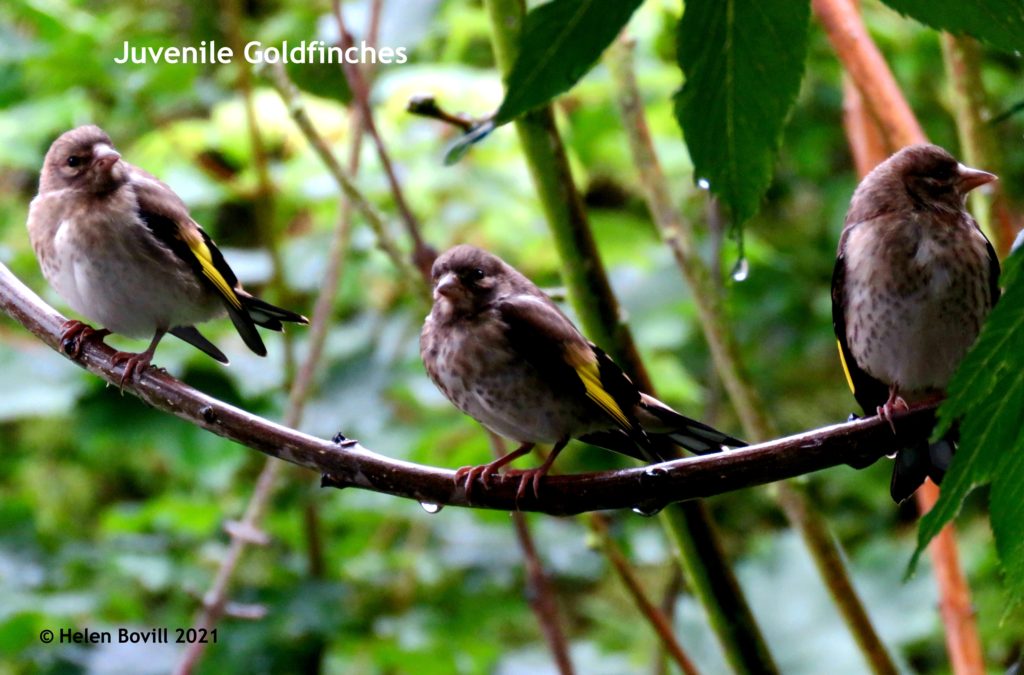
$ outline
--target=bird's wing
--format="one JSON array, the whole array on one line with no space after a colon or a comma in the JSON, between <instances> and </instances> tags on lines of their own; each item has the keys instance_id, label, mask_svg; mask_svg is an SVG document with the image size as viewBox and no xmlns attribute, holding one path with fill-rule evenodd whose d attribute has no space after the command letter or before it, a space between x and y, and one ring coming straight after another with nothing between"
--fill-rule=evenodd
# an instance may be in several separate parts
<instances>
[{"instance_id":1,"label":"bird's wing","mask_svg":"<svg viewBox=\"0 0 1024 675\"><path fill-rule=\"evenodd\" d=\"M844 230L840 240L839 249L833 273L831 286L833 326L837 340L840 359L849 387L866 414L875 414L876 408L884 404L888 397L888 387L883 383L862 370L853 357L848 345L845 321L845 308L847 299L845 293L845 263L844 248L847 234L851 228L847 226Z\"/></svg>"},{"instance_id":2,"label":"bird's wing","mask_svg":"<svg viewBox=\"0 0 1024 675\"><path fill-rule=\"evenodd\" d=\"M137 199L140 217L153 235L212 288L222 300L233 323L246 344L251 350L261 356L266 354L266 349L253 321L245 307L238 291L239 284L237 278L212 240L190 216L186 206L170 187L144 171L131 166L131 183Z\"/></svg>"},{"instance_id":3,"label":"bird's wing","mask_svg":"<svg viewBox=\"0 0 1024 675\"><path fill-rule=\"evenodd\" d=\"M991 304L994 307L1001 294L999 283L1001 269L998 257L994 248L991 243L987 238L985 238L989 262L989 281Z\"/></svg>"},{"instance_id":4,"label":"bird's wing","mask_svg":"<svg viewBox=\"0 0 1024 675\"><path fill-rule=\"evenodd\" d=\"M640 392L618 366L598 347L585 339L555 305L545 298L520 293L500 300L495 304L507 327L507 338L515 350L557 387L566 387L565 395L584 394L613 420L616 425L629 433L636 427L632 412L640 399Z\"/></svg>"}]
</instances>

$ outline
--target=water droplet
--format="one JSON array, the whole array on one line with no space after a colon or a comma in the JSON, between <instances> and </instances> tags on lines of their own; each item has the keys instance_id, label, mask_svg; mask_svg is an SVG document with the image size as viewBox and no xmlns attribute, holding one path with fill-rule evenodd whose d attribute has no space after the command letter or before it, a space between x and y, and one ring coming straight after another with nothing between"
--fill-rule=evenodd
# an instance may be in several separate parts
<instances>
[{"instance_id":1,"label":"water droplet","mask_svg":"<svg viewBox=\"0 0 1024 675\"><path fill-rule=\"evenodd\" d=\"M420 506L426 513L431 514L435 514L441 511L444 505L426 502L420 502Z\"/></svg>"},{"instance_id":2,"label":"water droplet","mask_svg":"<svg viewBox=\"0 0 1024 675\"><path fill-rule=\"evenodd\" d=\"M730 275L733 280L737 282L743 282L749 277L749 265L748 261L745 257L741 257L736 263L733 268Z\"/></svg>"},{"instance_id":3,"label":"water droplet","mask_svg":"<svg viewBox=\"0 0 1024 675\"><path fill-rule=\"evenodd\" d=\"M639 515L645 517L652 517L664 510L665 504L659 502L655 503L646 503L635 506L630 510Z\"/></svg>"},{"instance_id":4,"label":"water droplet","mask_svg":"<svg viewBox=\"0 0 1024 675\"><path fill-rule=\"evenodd\" d=\"M710 182L705 178L699 178L696 182L698 187L703 190L710 190Z\"/></svg>"},{"instance_id":5,"label":"water droplet","mask_svg":"<svg viewBox=\"0 0 1024 675\"><path fill-rule=\"evenodd\" d=\"M884 456L888 459L893 460L897 458L898 452L894 452L892 453L888 453Z\"/></svg>"},{"instance_id":6,"label":"water droplet","mask_svg":"<svg viewBox=\"0 0 1024 675\"><path fill-rule=\"evenodd\" d=\"M663 467L655 465L645 468L645 475L652 478L657 478L662 477L668 475L668 471Z\"/></svg>"}]
</instances>

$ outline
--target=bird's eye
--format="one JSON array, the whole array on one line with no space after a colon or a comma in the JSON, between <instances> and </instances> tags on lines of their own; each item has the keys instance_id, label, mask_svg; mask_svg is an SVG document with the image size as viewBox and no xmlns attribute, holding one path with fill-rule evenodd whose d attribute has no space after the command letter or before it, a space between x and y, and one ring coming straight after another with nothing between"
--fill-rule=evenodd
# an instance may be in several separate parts
<instances>
[{"instance_id":1,"label":"bird's eye","mask_svg":"<svg viewBox=\"0 0 1024 675\"><path fill-rule=\"evenodd\" d=\"M73 155L68 157L67 161L67 165L72 168L80 166L82 164L83 158L80 156Z\"/></svg>"},{"instance_id":2,"label":"bird's eye","mask_svg":"<svg viewBox=\"0 0 1024 675\"><path fill-rule=\"evenodd\" d=\"M471 270L467 276L468 280L473 281L479 281L485 277L485 273L483 269L479 268L475 268Z\"/></svg>"}]
</instances>

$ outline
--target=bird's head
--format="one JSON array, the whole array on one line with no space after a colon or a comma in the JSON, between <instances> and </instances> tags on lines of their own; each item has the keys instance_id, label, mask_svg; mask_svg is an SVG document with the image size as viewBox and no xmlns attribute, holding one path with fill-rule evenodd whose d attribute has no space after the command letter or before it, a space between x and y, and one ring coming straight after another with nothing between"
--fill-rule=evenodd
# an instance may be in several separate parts
<instances>
[{"instance_id":1,"label":"bird's head","mask_svg":"<svg viewBox=\"0 0 1024 675\"><path fill-rule=\"evenodd\" d=\"M461 316L478 313L496 298L511 290L511 286L518 274L498 257L470 245L459 245L450 249L437 258L432 267L433 296L435 305L445 316Z\"/></svg>"},{"instance_id":2,"label":"bird's head","mask_svg":"<svg viewBox=\"0 0 1024 675\"><path fill-rule=\"evenodd\" d=\"M76 128L63 134L53 142L45 158L41 182L41 191L65 189L75 189L94 194L106 193L117 188L128 180L128 170L107 134L97 126L89 125Z\"/></svg>"},{"instance_id":3,"label":"bird's head","mask_svg":"<svg viewBox=\"0 0 1024 675\"><path fill-rule=\"evenodd\" d=\"M961 211L964 207L964 201L974 188L996 179L995 174L965 166L936 144L909 145L881 164L880 169L887 165L892 176L900 180L907 196L916 206L942 211Z\"/></svg>"}]
</instances>

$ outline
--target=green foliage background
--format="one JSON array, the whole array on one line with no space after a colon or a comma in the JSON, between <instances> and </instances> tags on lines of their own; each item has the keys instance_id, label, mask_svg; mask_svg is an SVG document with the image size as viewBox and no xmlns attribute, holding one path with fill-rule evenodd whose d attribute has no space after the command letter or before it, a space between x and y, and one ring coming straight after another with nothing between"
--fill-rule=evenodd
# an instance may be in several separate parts
<instances>
[{"instance_id":1,"label":"green foliage background","mask_svg":"<svg viewBox=\"0 0 1024 675\"><path fill-rule=\"evenodd\" d=\"M164 672L179 656L174 646L120 648L40 644L40 630L187 627L227 547L224 522L240 517L264 458L150 409L100 383L0 317L0 672ZM45 149L60 131L90 121L104 126L127 159L170 182L219 244L247 287L308 315L318 290L340 205L336 189L266 82L258 79L256 101L275 191L269 212L256 208L257 179L236 81L239 66L116 65L123 39L137 46L191 45L226 38L218 3L165 0L144 4L60 0L10 0L0 6L0 260L57 307L65 307L40 277L23 225ZM319 490L316 476L289 468L265 524L272 543L246 554L231 599L266 608L263 620L226 619L201 664L203 672L288 672L320 662L325 672L531 672L551 664L524 594L522 560L506 514L447 509L430 516L414 503L365 492ZM807 68L765 200L745 230L749 280L727 283L728 307L754 381L784 433L841 421L855 408L834 355L828 285L843 213L856 181L842 129L839 68L820 29L811 23ZM410 63L380 69L373 89L376 118L427 240L440 249L465 240L494 250L548 289L558 287L557 261L511 127L500 128L452 168L440 163L456 132L402 112L410 95L431 91L449 109L484 115L503 101L483 8L461 0L388 1L380 43L409 49ZM364 224L357 222L325 357L301 429L327 437L340 430L382 454L450 468L483 461L490 454L482 431L448 404L427 380L417 357L417 333L427 307L412 297ZM664 400L731 432L738 429L715 379L686 287L646 214L604 68L599 65L557 104L559 119L615 289ZM860 472L840 467L806 479L809 491L849 553L853 573L877 627L910 670L941 673L948 669L928 560L908 583L900 580L915 543L914 509L890 503L886 461ZM783 673L864 670L798 539L787 529L766 488L713 498L710 504ZM530 517L542 557L554 578L578 669L590 673L649 672L655 641L578 520ZM727 271L738 256L705 192L693 186L693 168L674 117L672 97L681 82L674 49L679 3L648 0L628 24L638 40L638 72L656 142L679 203L703 234L702 252ZM284 410L289 354L301 359L307 337L301 329L268 338L268 360L249 355L226 320L206 329L233 361L226 369L174 339L161 345L156 362L204 391L274 419ZM867 0L868 22L931 139L949 148L957 147L936 33ZM1022 615L1006 613L983 494L974 493L958 525L989 665L1000 672L1020 656ZM247 2L245 36L269 43L329 38L329 3ZM345 89L333 68L294 68L317 124L343 157L349 133ZM617 513L614 529L655 596L671 582L671 554L655 521ZM697 606L685 595L676 602L677 635L707 673L725 667ZM1021 58L985 48L984 73L996 114L1021 101ZM1020 114L995 126L1008 152L1002 185L1016 198L1024 181ZM403 237L381 169L367 145L358 182ZM574 446L558 464L563 472L618 466L619 457ZM345 3L352 29L362 27L367 3ZM143 345L114 338L113 344L135 350Z\"/></svg>"}]
</instances>

